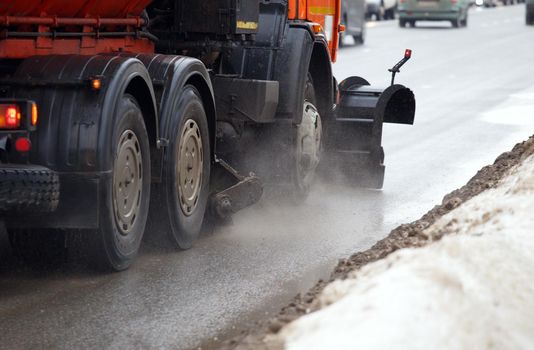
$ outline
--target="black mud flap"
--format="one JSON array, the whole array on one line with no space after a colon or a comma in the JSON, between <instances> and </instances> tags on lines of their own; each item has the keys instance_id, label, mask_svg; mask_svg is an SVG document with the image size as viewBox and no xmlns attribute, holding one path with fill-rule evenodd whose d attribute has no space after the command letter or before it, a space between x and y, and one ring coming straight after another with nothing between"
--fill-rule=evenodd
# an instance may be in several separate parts
<instances>
[{"instance_id":1,"label":"black mud flap","mask_svg":"<svg viewBox=\"0 0 534 350\"><path fill-rule=\"evenodd\" d=\"M323 173L330 177L337 177L341 180L348 181L362 187L380 189L383 185L385 168L384 163L384 152L381 145L382 133L382 126L384 122L406 124L413 124L415 113L415 100L413 92L404 86L398 84L392 85L384 89L371 87L365 79L358 77L350 77L339 84L339 101L331 116L324 123L324 146L321 158Z\"/></svg>"}]
</instances>

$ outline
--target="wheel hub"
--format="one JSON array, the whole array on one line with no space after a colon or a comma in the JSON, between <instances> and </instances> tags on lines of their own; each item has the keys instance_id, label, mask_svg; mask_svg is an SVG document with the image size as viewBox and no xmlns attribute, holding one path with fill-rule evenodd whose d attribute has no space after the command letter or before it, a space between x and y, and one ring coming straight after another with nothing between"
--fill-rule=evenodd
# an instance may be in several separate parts
<instances>
[{"instance_id":1,"label":"wheel hub","mask_svg":"<svg viewBox=\"0 0 534 350\"><path fill-rule=\"evenodd\" d=\"M194 211L197 205L202 186L203 164L203 152L201 134L197 123L194 120L190 119L185 122L179 143L178 156L178 160L176 168L178 183L177 190L181 208L183 212L186 216L190 216Z\"/></svg>"},{"instance_id":2,"label":"wheel hub","mask_svg":"<svg viewBox=\"0 0 534 350\"><path fill-rule=\"evenodd\" d=\"M115 217L117 221L119 230L123 235L127 235L131 230L134 225L139 212L142 187L142 157L140 145L135 133L131 130L127 130L122 133L119 139L114 165L113 180L113 200Z\"/></svg>"}]
</instances>

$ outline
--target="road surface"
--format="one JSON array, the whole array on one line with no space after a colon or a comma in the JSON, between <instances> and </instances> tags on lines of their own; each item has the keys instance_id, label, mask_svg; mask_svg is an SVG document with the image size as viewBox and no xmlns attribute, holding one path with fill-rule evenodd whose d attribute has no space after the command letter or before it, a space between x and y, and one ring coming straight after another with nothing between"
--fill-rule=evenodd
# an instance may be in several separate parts
<instances>
[{"instance_id":1,"label":"road surface","mask_svg":"<svg viewBox=\"0 0 534 350\"><path fill-rule=\"evenodd\" d=\"M524 25L524 4L487 10L471 9L468 28L452 29L448 23L419 22L417 28L399 28L396 21L369 24L366 45L360 46L348 45L341 50L335 72L339 80L350 75L361 75L376 85L387 85L390 78L387 71L402 55L406 47L414 50L413 58L403 68L396 80L414 89L417 100L416 126L386 125L384 132L387 170L384 191L371 191L318 183L305 205L297 208L278 203L263 202L236 215L232 226L220 227L202 236L190 251L178 252L146 243L134 267L125 272L102 276L70 264L52 268L19 264L11 257L4 233L0 234L0 348L10 349L25 348L194 348L211 340L229 335L255 321L275 312L296 294L312 286L318 278L326 278L338 259L369 247L399 224L414 220L440 201L443 195L465 183L478 169L534 132L534 45L534 28Z\"/></svg>"}]
</instances>

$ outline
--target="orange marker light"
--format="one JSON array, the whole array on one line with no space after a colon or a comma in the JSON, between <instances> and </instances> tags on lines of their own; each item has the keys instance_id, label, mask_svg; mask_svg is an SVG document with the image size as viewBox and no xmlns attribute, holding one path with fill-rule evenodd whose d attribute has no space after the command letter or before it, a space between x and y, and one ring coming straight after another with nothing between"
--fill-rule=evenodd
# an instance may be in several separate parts
<instances>
[{"instance_id":1,"label":"orange marker light","mask_svg":"<svg viewBox=\"0 0 534 350\"><path fill-rule=\"evenodd\" d=\"M91 82L91 87L95 90L100 90L102 86L101 80L99 79L92 79Z\"/></svg>"},{"instance_id":2,"label":"orange marker light","mask_svg":"<svg viewBox=\"0 0 534 350\"><path fill-rule=\"evenodd\" d=\"M38 112L37 105L34 103L32 103L31 114L31 124L32 126L36 126L37 125L38 117Z\"/></svg>"},{"instance_id":3,"label":"orange marker light","mask_svg":"<svg viewBox=\"0 0 534 350\"><path fill-rule=\"evenodd\" d=\"M314 33L317 34L321 33L323 29L323 28L320 24L314 23L313 25L312 23L312 28Z\"/></svg>"},{"instance_id":4,"label":"orange marker light","mask_svg":"<svg viewBox=\"0 0 534 350\"><path fill-rule=\"evenodd\" d=\"M337 30L341 33L346 31L346 26L342 24L339 25L339 30Z\"/></svg>"}]
</instances>

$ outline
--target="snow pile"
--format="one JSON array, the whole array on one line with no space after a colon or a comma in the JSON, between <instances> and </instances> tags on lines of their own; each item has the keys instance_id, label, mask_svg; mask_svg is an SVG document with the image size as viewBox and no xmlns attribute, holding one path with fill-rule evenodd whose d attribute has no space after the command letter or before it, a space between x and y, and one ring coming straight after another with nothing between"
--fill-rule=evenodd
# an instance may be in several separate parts
<instances>
[{"instance_id":1,"label":"snow pile","mask_svg":"<svg viewBox=\"0 0 534 350\"><path fill-rule=\"evenodd\" d=\"M401 250L378 262L368 265L346 280L334 282L325 289L318 300L323 309L301 318L285 327L272 341L292 350L327 349L490 349L534 349L534 156L531 156L504 178L499 187L482 193L443 217L425 232L431 237L438 232L452 233L441 240L423 248Z\"/></svg>"}]
</instances>

